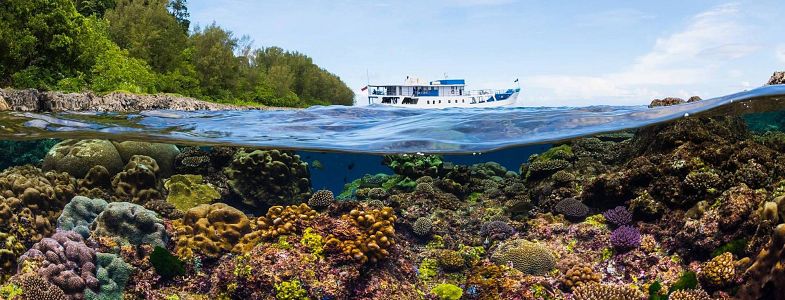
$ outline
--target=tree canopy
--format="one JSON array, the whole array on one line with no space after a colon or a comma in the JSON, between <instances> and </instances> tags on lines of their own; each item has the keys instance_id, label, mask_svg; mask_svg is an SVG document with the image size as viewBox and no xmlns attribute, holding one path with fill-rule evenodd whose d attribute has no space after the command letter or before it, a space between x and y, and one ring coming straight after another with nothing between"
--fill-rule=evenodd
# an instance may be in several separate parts
<instances>
[{"instance_id":1,"label":"tree canopy","mask_svg":"<svg viewBox=\"0 0 785 300\"><path fill-rule=\"evenodd\" d=\"M274 47L252 49L247 38L241 38L215 24L191 28L186 0L4 0L0 7L0 86L49 90L110 92L119 90L140 93L166 92L230 103L237 102L279 106L305 107L311 105L352 105L354 94L337 76L314 64L311 58L301 53Z\"/></svg>"}]
</instances>

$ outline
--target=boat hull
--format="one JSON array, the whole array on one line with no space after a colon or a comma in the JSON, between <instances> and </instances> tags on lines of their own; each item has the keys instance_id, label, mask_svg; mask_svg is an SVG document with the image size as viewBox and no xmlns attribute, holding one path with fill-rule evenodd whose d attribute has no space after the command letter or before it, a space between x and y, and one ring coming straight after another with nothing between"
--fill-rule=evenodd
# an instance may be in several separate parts
<instances>
[{"instance_id":1,"label":"boat hull","mask_svg":"<svg viewBox=\"0 0 785 300\"><path fill-rule=\"evenodd\" d=\"M398 96L394 97L372 96L368 98L371 104L386 106L412 108L434 109L457 108L482 108L511 106L516 104L520 92L515 92L511 94L470 95L464 96L434 96L424 97Z\"/></svg>"}]
</instances>

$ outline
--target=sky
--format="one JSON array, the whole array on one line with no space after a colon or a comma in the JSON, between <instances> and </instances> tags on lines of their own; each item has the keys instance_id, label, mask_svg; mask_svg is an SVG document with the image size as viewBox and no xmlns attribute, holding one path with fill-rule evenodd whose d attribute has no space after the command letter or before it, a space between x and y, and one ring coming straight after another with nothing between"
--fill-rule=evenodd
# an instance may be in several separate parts
<instances>
[{"instance_id":1,"label":"sky","mask_svg":"<svg viewBox=\"0 0 785 300\"><path fill-rule=\"evenodd\" d=\"M504 89L517 86L513 81L518 78L523 92L518 102L528 106L646 105L653 99L671 96L687 98L695 94L706 99L757 87L765 83L774 71L785 70L785 0L769 0L730 2L697 0L629 1L422 0L416 1L369 0L305 0L297 1L223 0L189 0L192 24L208 25L214 22L240 36L248 36L256 47L277 46L307 54L318 65L337 75L362 97L361 88L368 84L401 84L407 75L433 81L447 77L467 79L468 89Z\"/></svg>"}]
</instances>

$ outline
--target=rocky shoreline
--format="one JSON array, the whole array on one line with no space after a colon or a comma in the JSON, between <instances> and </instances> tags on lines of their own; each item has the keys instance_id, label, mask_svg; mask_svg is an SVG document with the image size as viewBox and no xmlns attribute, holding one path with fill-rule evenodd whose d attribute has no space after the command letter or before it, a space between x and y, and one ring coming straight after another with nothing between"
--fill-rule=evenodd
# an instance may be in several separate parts
<instances>
[{"instance_id":1,"label":"rocky shoreline","mask_svg":"<svg viewBox=\"0 0 785 300\"><path fill-rule=\"evenodd\" d=\"M33 89L17 90L19 89L0 89L0 111L5 110L36 112L81 111L101 111L128 112L148 110L159 110L163 109L191 111L196 110L227 110L276 109L292 109L290 108L241 106L208 102L192 98L169 94L161 94L145 95L116 92L104 95L97 95L91 92L83 93L67 93L52 91L40 91Z\"/></svg>"}]
</instances>

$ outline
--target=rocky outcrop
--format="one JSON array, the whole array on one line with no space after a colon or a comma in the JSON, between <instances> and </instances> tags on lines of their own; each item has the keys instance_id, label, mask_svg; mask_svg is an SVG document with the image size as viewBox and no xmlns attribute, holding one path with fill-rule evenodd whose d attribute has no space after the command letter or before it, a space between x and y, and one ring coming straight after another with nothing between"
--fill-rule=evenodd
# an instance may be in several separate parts
<instances>
[{"instance_id":1,"label":"rocky outcrop","mask_svg":"<svg viewBox=\"0 0 785 300\"><path fill-rule=\"evenodd\" d=\"M69 93L45 91L40 91L33 89L20 90L12 89L0 89L0 110L30 111L37 112L76 111L101 111L128 112L165 109L190 111L195 110L258 109L271 109L264 108L230 105L208 102L186 97L168 94L141 95L118 92L102 95L98 95L91 93Z\"/></svg>"},{"instance_id":2,"label":"rocky outcrop","mask_svg":"<svg viewBox=\"0 0 785 300\"><path fill-rule=\"evenodd\" d=\"M767 85L784 84L785 84L785 71L781 71L779 72L774 72L767 83Z\"/></svg>"}]
</instances>

